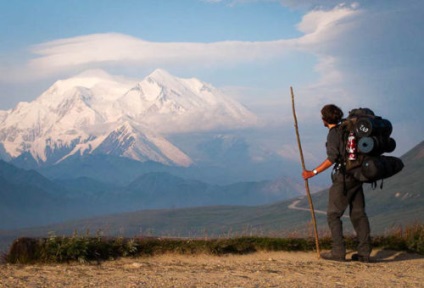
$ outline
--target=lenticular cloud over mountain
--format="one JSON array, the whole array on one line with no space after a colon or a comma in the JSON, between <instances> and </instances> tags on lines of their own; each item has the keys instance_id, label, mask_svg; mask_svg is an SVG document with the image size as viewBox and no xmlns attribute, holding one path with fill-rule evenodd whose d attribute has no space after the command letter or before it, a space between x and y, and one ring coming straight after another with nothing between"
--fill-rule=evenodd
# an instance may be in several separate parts
<instances>
[{"instance_id":1,"label":"lenticular cloud over mountain","mask_svg":"<svg viewBox=\"0 0 424 288\"><path fill-rule=\"evenodd\" d=\"M227 97L220 91L211 85L194 78L190 79L178 78L163 70L158 69L138 83L116 78L102 71L90 71L65 80L60 80L55 83L37 99L29 103L21 102L12 110L0 112L0 155L2 159L9 160L14 158L31 156L40 165L49 165L57 163L67 158L91 154L106 154L126 157L140 161L154 161L169 165L188 166L192 164L191 158L166 139L164 135L175 133L249 127L257 123L256 116L239 103Z\"/></svg>"}]
</instances>

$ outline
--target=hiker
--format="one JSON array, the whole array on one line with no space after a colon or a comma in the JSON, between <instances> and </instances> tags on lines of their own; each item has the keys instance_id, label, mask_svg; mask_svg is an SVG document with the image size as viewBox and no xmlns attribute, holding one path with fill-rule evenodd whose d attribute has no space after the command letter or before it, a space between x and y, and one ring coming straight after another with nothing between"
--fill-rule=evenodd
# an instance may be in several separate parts
<instances>
[{"instance_id":1,"label":"hiker","mask_svg":"<svg viewBox=\"0 0 424 288\"><path fill-rule=\"evenodd\" d=\"M331 234L332 240L332 247L331 252L321 254L322 258L327 260L346 261L346 249L343 236L343 228L341 218L348 206L350 219L355 230L358 240L358 253L351 256L353 261L369 262L371 248L370 227L368 217L365 211L365 202L362 183L344 171L342 164L343 164L346 146L344 142L343 132L340 126L343 116L343 111L334 104L324 105L321 111L323 123L329 129L326 146L327 158L321 164L311 171L305 169L302 173L303 178L306 180L324 171L334 165L332 173L332 185L329 190L329 196L327 212L327 219Z\"/></svg>"}]
</instances>

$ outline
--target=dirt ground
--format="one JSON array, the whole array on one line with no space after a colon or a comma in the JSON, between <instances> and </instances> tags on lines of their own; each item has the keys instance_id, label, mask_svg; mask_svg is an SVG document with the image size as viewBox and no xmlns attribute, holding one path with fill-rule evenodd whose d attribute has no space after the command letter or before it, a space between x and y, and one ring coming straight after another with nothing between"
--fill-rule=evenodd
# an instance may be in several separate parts
<instances>
[{"instance_id":1,"label":"dirt ground","mask_svg":"<svg viewBox=\"0 0 424 288\"><path fill-rule=\"evenodd\" d=\"M91 263L82 264L78 263L42 265L0 265L0 287L135 287L351 287L424 287L424 256L393 251L373 251L373 263L343 262L336 262L318 259L317 254L313 252L260 252L247 255L214 256L206 255L197 255L191 256L170 254L145 258L124 258L99 264Z\"/></svg>"}]
</instances>

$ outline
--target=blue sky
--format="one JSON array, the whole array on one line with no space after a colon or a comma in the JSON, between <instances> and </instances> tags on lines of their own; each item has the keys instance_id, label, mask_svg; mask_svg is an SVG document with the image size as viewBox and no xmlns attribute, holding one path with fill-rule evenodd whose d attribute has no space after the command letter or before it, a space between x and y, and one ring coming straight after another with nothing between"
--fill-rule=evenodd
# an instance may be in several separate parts
<instances>
[{"instance_id":1,"label":"blue sky","mask_svg":"<svg viewBox=\"0 0 424 288\"><path fill-rule=\"evenodd\" d=\"M247 106L263 118L267 125L261 129L290 136L293 132L289 86L295 87L296 106L307 159L312 163L318 163L324 155L323 143L327 134L320 121L320 108L326 103L337 103L346 113L355 106L370 107L377 113L392 120L399 153L405 152L423 140L424 44L423 29L424 1L416 0L347 1L325 0L134 0L56 0L12 1L0 0L0 110L12 109L19 101L32 101L57 80L70 77L89 69L103 69L111 74L141 79L157 68L162 68L179 77L196 77L221 89ZM294 137L282 137L269 143L283 155L296 155Z\"/></svg>"}]
</instances>

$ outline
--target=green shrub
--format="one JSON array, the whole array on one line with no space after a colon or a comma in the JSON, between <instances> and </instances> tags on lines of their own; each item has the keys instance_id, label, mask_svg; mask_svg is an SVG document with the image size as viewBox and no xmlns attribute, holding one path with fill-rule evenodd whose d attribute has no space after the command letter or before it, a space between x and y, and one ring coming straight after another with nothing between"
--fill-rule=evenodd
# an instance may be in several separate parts
<instances>
[{"instance_id":1,"label":"green shrub","mask_svg":"<svg viewBox=\"0 0 424 288\"><path fill-rule=\"evenodd\" d=\"M7 263L19 263L24 264L29 263L62 262L77 261L82 263L94 261L102 261L121 257L138 256L151 256L167 253L190 254L198 254L202 253L214 255L237 254L245 254L260 251L312 251L317 249L313 238L287 238L265 237L245 237L214 239L186 239L156 238L152 237L146 238L135 238L129 239L121 237L115 238L108 238L97 235L97 237L81 236L75 233L70 237L58 237L53 234L46 238L35 239L29 238L20 238L14 241L8 253L3 257ZM424 254L424 225L418 224L407 227L404 231L400 229L394 230L390 234L373 238L373 247L378 248L407 251ZM325 250L331 248L331 240L329 236L320 238L320 249ZM355 237L346 237L346 246L350 249L356 249L357 242Z\"/></svg>"},{"instance_id":2,"label":"green shrub","mask_svg":"<svg viewBox=\"0 0 424 288\"><path fill-rule=\"evenodd\" d=\"M422 255L424 255L424 225L423 225L415 224L417 225L410 226L406 228L406 233L405 231L406 237L406 245L408 249L408 250L413 251Z\"/></svg>"}]
</instances>

